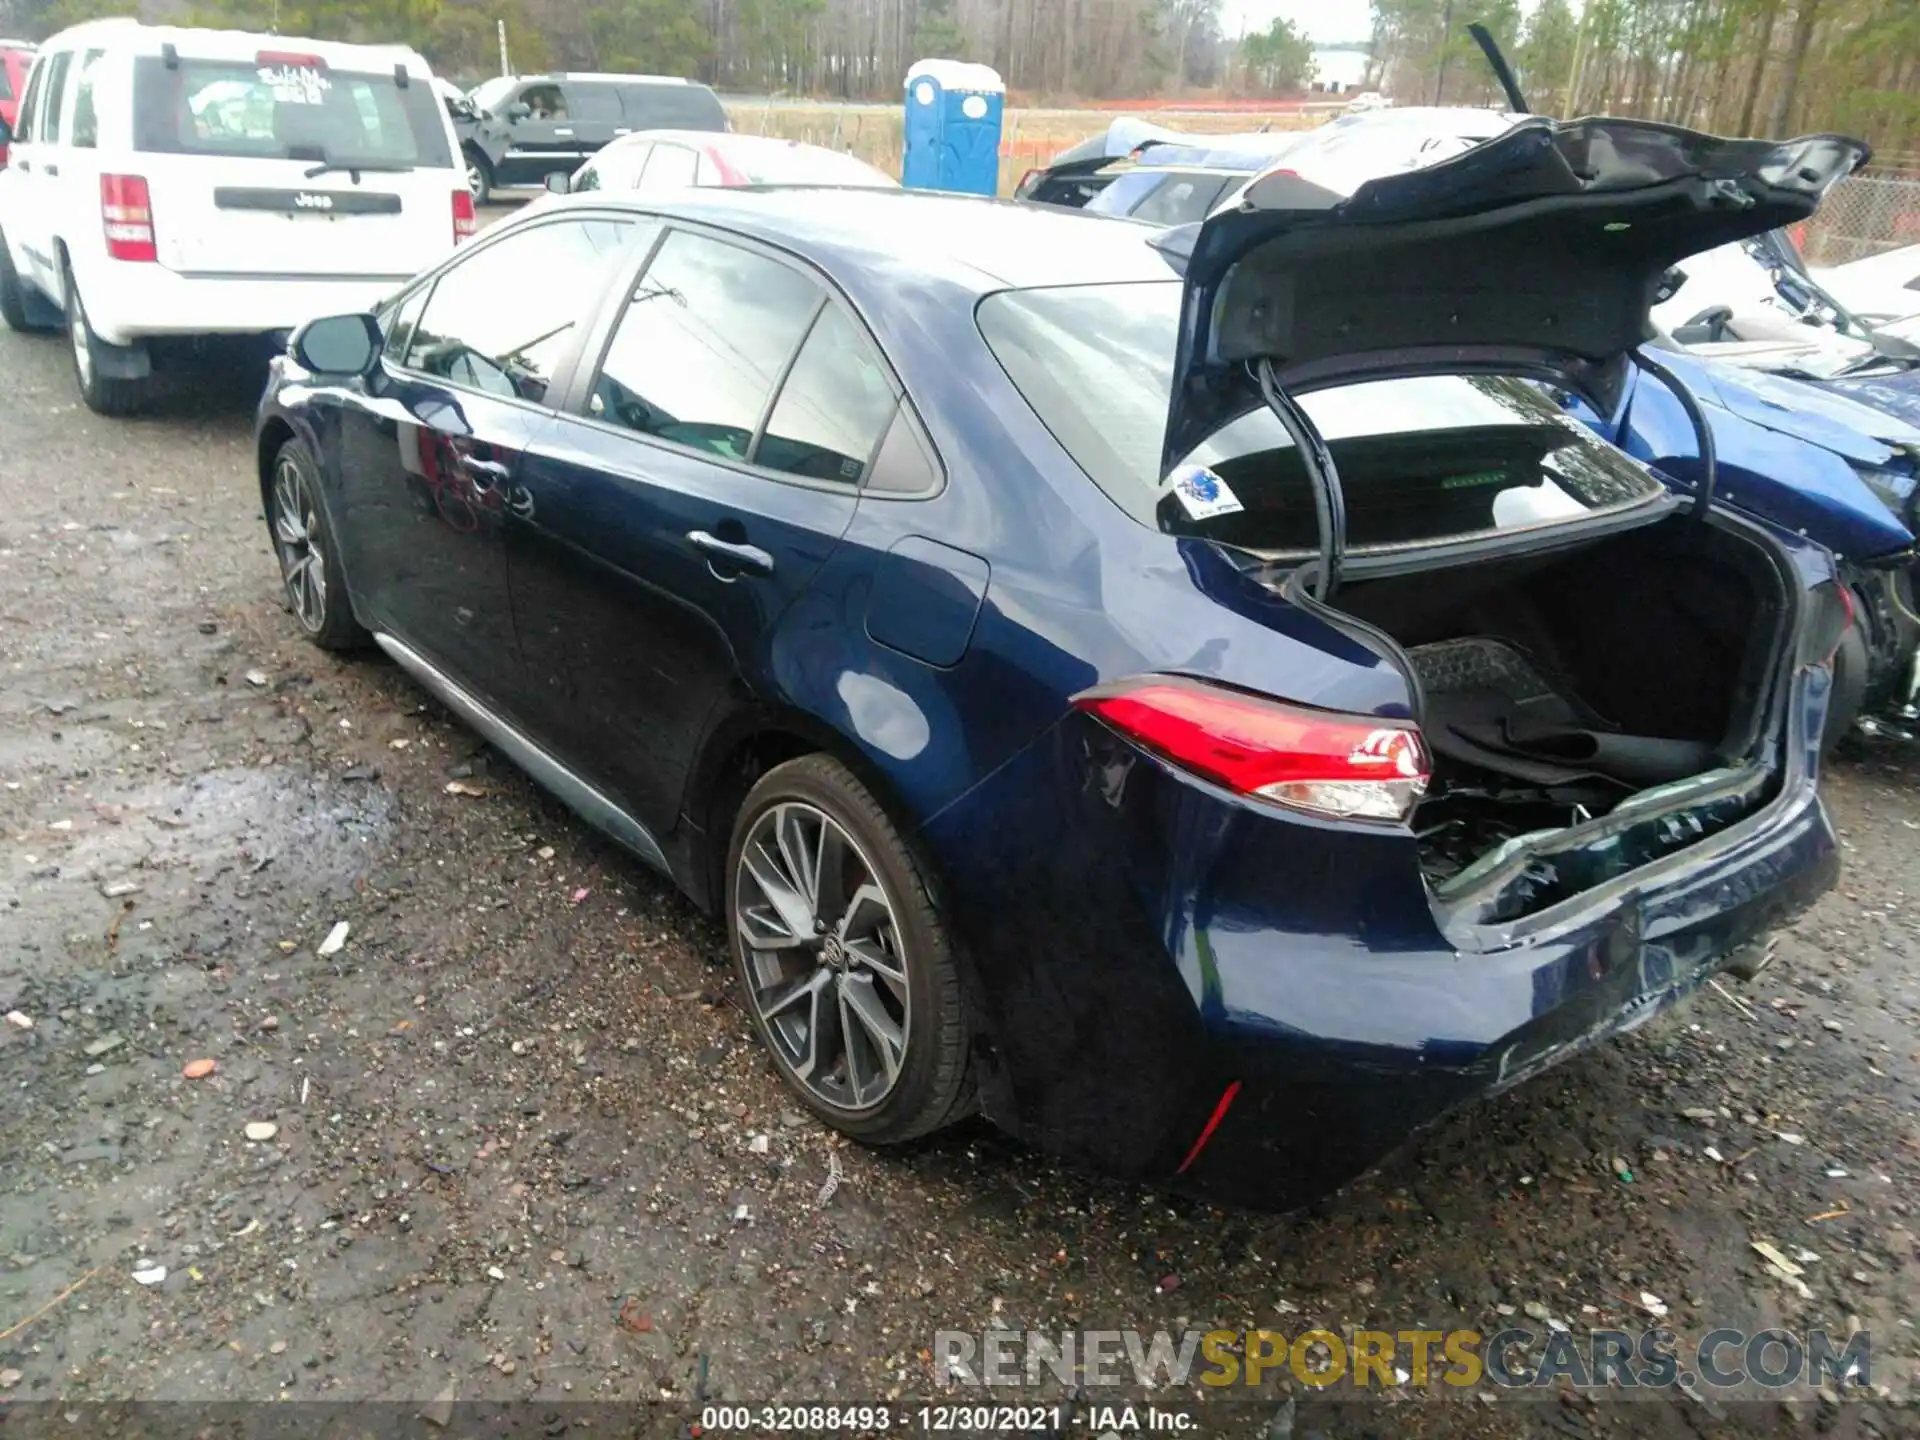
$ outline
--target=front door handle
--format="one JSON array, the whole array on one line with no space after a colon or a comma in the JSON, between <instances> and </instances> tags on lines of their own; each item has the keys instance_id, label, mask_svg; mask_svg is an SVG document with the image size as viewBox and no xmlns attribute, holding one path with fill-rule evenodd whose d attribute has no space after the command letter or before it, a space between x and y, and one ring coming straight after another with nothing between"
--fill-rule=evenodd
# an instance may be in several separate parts
<instances>
[{"instance_id":1,"label":"front door handle","mask_svg":"<svg viewBox=\"0 0 1920 1440\"><path fill-rule=\"evenodd\" d=\"M59 172L58 164L48 163L42 166L43 172L49 176L57 176Z\"/></svg>"},{"instance_id":2,"label":"front door handle","mask_svg":"<svg viewBox=\"0 0 1920 1440\"><path fill-rule=\"evenodd\" d=\"M768 552L749 544L726 541L704 530L689 531L685 539L697 550L708 556L709 560L721 562L743 573L762 577L771 575L774 570L774 559Z\"/></svg>"}]
</instances>

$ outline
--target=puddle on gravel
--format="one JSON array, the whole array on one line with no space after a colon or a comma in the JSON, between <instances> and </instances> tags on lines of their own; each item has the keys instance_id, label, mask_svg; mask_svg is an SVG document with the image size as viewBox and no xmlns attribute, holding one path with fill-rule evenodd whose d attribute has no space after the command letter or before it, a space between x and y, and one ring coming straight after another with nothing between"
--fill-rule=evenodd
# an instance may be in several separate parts
<instances>
[{"instance_id":1,"label":"puddle on gravel","mask_svg":"<svg viewBox=\"0 0 1920 1440\"><path fill-rule=\"evenodd\" d=\"M379 784L340 780L295 767L214 769L184 781L160 781L74 803L61 815L46 807L8 849L5 883L18 909L69 911L80 920L100 920L123 898L137 895L144 910L175 894L190 899L192 889L270 872L275 883L297 882L309 898L346 891L383 849L392 831L393 797Z\"/></svg>"}]
</instances>

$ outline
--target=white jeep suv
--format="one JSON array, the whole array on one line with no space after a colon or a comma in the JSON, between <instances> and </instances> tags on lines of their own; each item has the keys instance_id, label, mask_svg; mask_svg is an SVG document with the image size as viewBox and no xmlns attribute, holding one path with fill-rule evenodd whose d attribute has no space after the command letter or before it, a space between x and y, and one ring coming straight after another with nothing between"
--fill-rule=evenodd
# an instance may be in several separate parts
<instances>
[{"instance_id":1,"label":"white jeep suv","mask_svg":"<svg viewBox=\"0 0 1920 1440\"><path fill-rule=\"evenodd\" d=\"M355 45L108 20L70 27L41 46L23 94L8 167L0 171L0 313L13 329L70 328L75 377L86 405L105 415L138 410L151 388L159 336L272 335L316 315L368 309L475 230L475 215L451 126L424 58L405 47Z\"/></svg>"}]
</instances>

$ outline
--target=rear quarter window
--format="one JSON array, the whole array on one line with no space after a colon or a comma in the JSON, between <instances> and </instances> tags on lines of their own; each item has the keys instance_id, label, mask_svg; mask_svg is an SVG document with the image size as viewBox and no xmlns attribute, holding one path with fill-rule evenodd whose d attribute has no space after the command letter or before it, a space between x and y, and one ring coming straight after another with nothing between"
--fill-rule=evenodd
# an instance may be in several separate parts
<instances>
[{"instance_id":1,"label":"rear quarter window","mask_svg":"<svg viewBox=\"0 0 1920 1440\"><path fill-rule=\"evenodd\" d=\"M136 150L155 153L396 165L418 168L452 168L443 111L426 75L414 76L403 88L392 73L347 72L329 67L182 57L174 68L158 57L139 57L134 64L134 133Z\"/></svg>"}]
</instances>

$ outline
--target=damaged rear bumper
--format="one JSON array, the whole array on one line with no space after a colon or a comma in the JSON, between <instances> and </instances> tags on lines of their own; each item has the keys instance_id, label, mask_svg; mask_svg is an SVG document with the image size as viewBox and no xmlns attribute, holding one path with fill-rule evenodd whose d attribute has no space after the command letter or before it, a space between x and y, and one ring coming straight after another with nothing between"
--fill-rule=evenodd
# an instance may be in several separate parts
<instances>
[{"instance_id":1,"label":"damaged rear bumper","mask_svg":"<svg viewBox=\"0 0 1920 1440\"><path fill-rule=\"evenodd\" d=\"M1282 1033L1244 1013L1215 1028L1220 1075L1240 1082L1232 1103L1181 1178L1216 1199L1282 1209L1348 1181L1463 1101L1516 1084L1592 1045L1637 1027L1732 964L1743 949L1801 912L1833 884L1838 872L1838 850L1822 805L1809 784L1705 846L1678 875L1625 896L1606 896L1497 952L1351 956L1339 967L1282 965L1294 990L1352 997L1314 1005L1314 1017L1290 1005L1293 1034ZM1240 942L1229 940L1230 966L1242 964Z\"/></svg>"}]
</instances>

